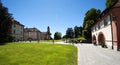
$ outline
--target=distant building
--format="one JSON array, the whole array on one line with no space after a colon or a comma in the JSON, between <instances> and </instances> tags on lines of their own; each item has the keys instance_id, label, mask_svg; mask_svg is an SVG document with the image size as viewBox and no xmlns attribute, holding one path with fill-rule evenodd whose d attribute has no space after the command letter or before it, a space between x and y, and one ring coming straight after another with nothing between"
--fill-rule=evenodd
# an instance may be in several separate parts
<instances>
[{"instance_id":1,"label":"distant building","mask_svg":"<svg viewBox=\"0 0 120 65\"><path fill-rule=\"evenodd\" d=\"M48 26L47 32L42 32L40 31L36 28L25 28L24 31L24 39L25 41L30 40L35 40L33 41L40 40L46 40L51 39L51 38L50 34L51 36L50 29Z\"/></svg>"},{"instance_id":2,"label":"distant building","mask_svg":"<svg viewBox=\"0 0 120 65\"><path fill-rule=\"evenodd\" d=\"M97 21L93 26L91 29L92 29L92 40L94 44L96 42L97 45L101 45L102 47L106 47L117 50L119 51L120 49L120 33L119 35L120 31L120 28L119 30L120 26L120 0L115 0L115 3L110 7L104 10L99 17Z\"/></svg>"},{"instance_id":3,"label":"distant building","mask_svg":"<svg viewBox=\"0 0 120 65\"><path fill-rule=\"evenodd\" d=\"M24 30L23 32L24 28L24 25L17 21L13 19L11 19L11 25L12 23L11 28L11 36L13 37L14 41L22 41L23 40L23 36Z\"/></svg>"},{"instance_id":4,"label":"distant building","mask_svg":"<svg viewBox=\"0 0 120 65\"><path fill-rule=\"evenodd\" d=\"M51 39L51 35L49 26L48 25L47 32L41 32L41 37L40 35L41 39L42 40L50 40Z\"/></svg>"},{"instance_id":5,"label":"distant building","mask_svg":"<svg viewBox=\"0 0 120 65\"><path fill-rule=\"evenodd\" d=\"M25 41L30 40L35 40L33 41L37 40L40 40L40 31L36 28L25 28L24 31L24 39Z\"/></svg>"}]
</instances>

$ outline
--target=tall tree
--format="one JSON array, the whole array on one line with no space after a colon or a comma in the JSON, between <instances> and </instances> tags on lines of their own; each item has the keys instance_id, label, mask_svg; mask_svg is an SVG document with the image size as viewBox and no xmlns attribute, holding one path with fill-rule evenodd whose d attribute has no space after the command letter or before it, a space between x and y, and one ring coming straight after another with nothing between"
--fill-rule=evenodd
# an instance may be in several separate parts
<instances>
[{"instance_id":1,"label":"tall tree","mask_svg":"<svg viewBox=\"0 0 120 65\"><path fill-rule=\"evenodd\" d=\"M87 21L85 28L83 31L83 35L85 39L90 40L91 40L91 28L94 22L93 20L88 20L90 21Z\"/></svg>"},{"instance_id":2,"label":"tall tree","mask_svg":"<svg viewBox=\"0 0 120 65\"><path fill-rule=\"evenodd\" d=\"M106 8L108 8L112 5L113 5L116 0L106 0Z\"/></svg>"},{"instance_id":3,"label":"tall tree","mask_svg":"<svg viewBox=\"0 0 120 65\"><path fill-rule=\"evenodd\" d=\"M85 15L83 24L83 28L85 28L85 26L88 21L89 20L93 20L95 24L95 22L97 17L101 14L101 10L93 8L91 8L91 9L87 11Z\"/></svg>"},{"instance_id":4,"label":"tall tree","mask_svg":"<svg viewBox=\"0 0 120 65\"><path fill-rule=\"evenodd\" d=\"M72 28L68 28L66 32L66 37L69 38L74 38L74 32Z\"/></svg>"},{"instance_id":5,"label":"tall tree","mask_svg":"<svg viewBox=\"0 0 120 65\"><path fill-rule=\"evenodd\" d=\"M81 27L75 26L74 28L74 32L75 38L81 37L82 35L82 27L80 26Z\"/></svg>"},{"instance_id":6,"label":"tall tree","mask_svg":"<svg viewBox=\"0 0 120 65\"><path fill-rule=\"evenodd\" d=\"M91 40L91 29L92 25L96 22L96 18L101 14L101 11L98 9L92 8L91 9L87 11L84 18L83 27L83 35L87 40Z\"/></svg>"},{"instance_id":7,"label":"tall tree","mask_svg":"<svg viewBox=\"0 0 120 65\"><path fill-rule=\"evenodd\" d=\"M59 32L55 32L54 37L55 40L57 40L61 39L62 34Z\"/></svg>"},{"instance_id":8,"label":"tall tree","mask_svg":"<svg viewBox=\"0 0 120 65\"><path fill-rule=\"evenodd\" d=\"M79 28L79 34L82 38L82 33L83 27L81 25Z\"/></svg>"},{"instance_id":9,"label":"tall tree","mask_svg":"<svg viewBox=\"0 0 120 65\"><path fill-rule=\"evenodd\" d=\"M10 31L11 32L10 30L11 26L11 19L12 17L10 13L8 13L8 8L4 7L0 1L0 44L2 44L6 42L10 42L12 39L10 35Z\"/></svg>"}]
</instances>

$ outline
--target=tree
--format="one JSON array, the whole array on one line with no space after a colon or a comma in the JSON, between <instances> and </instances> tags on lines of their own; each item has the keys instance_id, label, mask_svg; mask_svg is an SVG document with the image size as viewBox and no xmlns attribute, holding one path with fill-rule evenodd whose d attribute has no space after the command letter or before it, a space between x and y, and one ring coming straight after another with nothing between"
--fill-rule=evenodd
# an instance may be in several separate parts
<instances>
[{"instance_id":1,"label":"tree","mask_svg":"<svg viewBox=\"0 0 120 65\"><path fill-rule=\"evenodd\" d=\"M66 32L66 37L69 38L74 38L74 32L72 28L68 28Z\"/></svg>"},{"instance_id":2,"label":"tree","mask_svg":"<svg viewBox=\"0 0 120 65\"><path fill-rule=\"evenodd\" d=\"M61 39L62 34L59 32L55 32L54 37L55 40L57 40Z\"/></svg>"},{"instance_id":3,"label":"tree","mask_svg":"<svg viewBox=\"0 0 120 65\"><path fill-rule=\"evenodd\" d=\"M11 30L11 21L12 17L10 13L8 13L8 8L5 7L1 5L3 4L0 2L0 44L4 44L6 42L11 42L12 41L12 37L10 33L11 32L10 28Z\"/></svg>"},{"instance_id":4,"label":"tree","mask_svg":"<svg viewBox=\"0 0 120 65\"><path fill-rule=\"evenodd\" d=\"M74 32L75 38L81 37L82 35L82 27L80 26L81 27L75 26L74 28Z\"/></svg>"},{"instance_id":5,"label":"tree","mask_svg":"<svg viewBox=\"0 0 120 65\"><path fill-rule=\"evenodd\" d=\"M118 1L116 0L106 0L106 8L108 8L113 5L115 1Z\"/></svg>"},{"instance_id":6,"label":"tree","mask_svg":"<svg viewBox=\"0 0 120 65\"><path fill-rule=\"evenodd\" d=\"M95 24L95 22L97 17L101 14L101 10L93 8L91 8L91 9L87 11L84 18L83 27L84 28L88 20L93 20Z\"/></svg>"},{"instance_id":7,"label":"tree","mask_svg":"<svg viewBox=\"0 0 120 65\"><path fill-rule=\"evenodd\" d=\"M91 28L94 23L94 21L92 20L88 20L87 22L86 20L86 24L84 28L84 29L89 30L91 30Z\"/></svg>"},{"instance_id":8,"label":"tree","mask_svg":"<svg viewBox=\"0 0 120 65\"><path fill-rule=\"evenodd\" d=\"M96 23L97 16L98 17L101 13L102 12L98 9L92 8L91 9L87 11L84 18L83 27L83 36L86 38L84 39L91 40L91 27L92 27L94 23Z\"/></svg>"},{"instance_id":9,"label":"tree","mask_svg":"<svg viewBox=\"0 0 120 65\"><path fill-rule=\"evenodd\" d=\"M91 28L94 22L93 20L88 20L90 21L87 21L85 28L82 33L83 33L83 37L88 40L91 40Z\"/></svg>"},{"instance_id":10,"label":"tree","mask_svg":"<svg viewBox=\"0 0 120 65\"><path fill-rule=\"evenodd\" d=\"M61 38L66 39L66 35L65 35Z\"/></svg>"}]
</instances>

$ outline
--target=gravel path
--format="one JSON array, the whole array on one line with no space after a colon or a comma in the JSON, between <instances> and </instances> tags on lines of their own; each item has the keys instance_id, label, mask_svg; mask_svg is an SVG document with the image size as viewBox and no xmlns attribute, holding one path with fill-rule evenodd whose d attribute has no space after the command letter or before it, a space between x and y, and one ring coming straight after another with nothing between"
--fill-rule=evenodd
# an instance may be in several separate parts
<instances>
[{"instance_id":1,"label":"gravel path","mask_svg":"<svg viewBox=\"0 0 120 65\"><path fill-rule=\"evenodd\" d=\"M76 47L77 45L78 51L78 65L120 65L120 51L118 52L119 51L110 50L112 49L101 48L97 46L93 46L92 44L75 44Z\"/></svg>"}]
</instances>

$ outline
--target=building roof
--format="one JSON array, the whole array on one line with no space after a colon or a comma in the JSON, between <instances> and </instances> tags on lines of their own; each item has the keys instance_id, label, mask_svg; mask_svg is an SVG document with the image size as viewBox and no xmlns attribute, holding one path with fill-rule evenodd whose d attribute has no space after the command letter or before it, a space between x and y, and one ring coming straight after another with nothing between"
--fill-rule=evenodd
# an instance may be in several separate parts
<instances>
[{"instance_id":1,"label":"building roof","mask_svg":"<svg viewBox=\"0 0 120 65\"><path fill-rule=\"evenodd\" d=\"M112 5L108 8L105 9L96 19L97 22L95 23L94 24L92 27L97 23L98 23L98 21L102 19L106 14L108 14L109 11L114 8L119 7L120 7L120 0L114 0L116 1L112 4L114 5Z\"/></svg>"},{"instance_id":2,"label":"building roof","mask_svg":"<svg viewBox=\"0 0 120 65\"><path fill-rule=\"evenodd\" d=\"M18 25L25 26L16 20L12 19L11 19L11 23L13 23Z\"/></svg>"},{"instance_id":3,"label":"building roof","mask_svg":"<svg viewBox=\"0 0 120 65\"><path fill-rule=\"evenodd\" d=\"M24 31L29 32L40 32L37 28L33 27L34 28L25 28Z\"/></svg>"}]
</instances>

